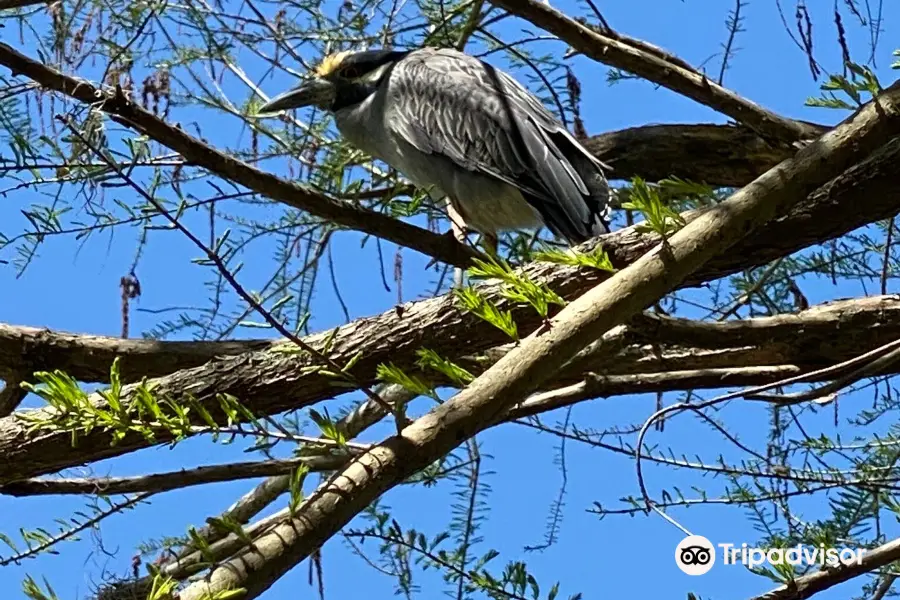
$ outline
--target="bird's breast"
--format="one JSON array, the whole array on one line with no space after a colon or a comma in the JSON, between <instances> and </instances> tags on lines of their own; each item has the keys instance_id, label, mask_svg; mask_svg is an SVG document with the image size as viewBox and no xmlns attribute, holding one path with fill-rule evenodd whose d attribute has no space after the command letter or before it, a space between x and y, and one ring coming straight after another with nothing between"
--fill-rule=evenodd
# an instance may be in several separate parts
<instances>
[{"instance_id":1,"label":"bird's breast","mask_svg":"<svg viewBox=\"0 0 900 600\"><path fill-rule=\"evenodd\" d=\"M335 123L343 138L357 148L378 159L391 164L395 159L392 145L383 122L384 114L382 104L374 95L359 104L335 112Z\"/></svg>"}]
</instances>

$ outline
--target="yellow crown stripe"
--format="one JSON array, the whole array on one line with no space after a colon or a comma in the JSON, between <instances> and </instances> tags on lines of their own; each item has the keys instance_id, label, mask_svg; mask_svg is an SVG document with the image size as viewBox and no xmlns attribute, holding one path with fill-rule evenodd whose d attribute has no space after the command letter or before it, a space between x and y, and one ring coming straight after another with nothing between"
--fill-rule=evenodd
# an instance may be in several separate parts
<instances>
[{"instance_id":1,"label":"yellow crown stripe","mask_svg":"<svg viewBox=\"0 0 900 600\"><path fill-rule=\"evenodd\" d=\"M347 51L344 51L331 54L325 57L322 61L316 68L316 73L321 77L327 76L335 71L342 63L344 59L351 52Z\"/></svg>"}]
</instances>

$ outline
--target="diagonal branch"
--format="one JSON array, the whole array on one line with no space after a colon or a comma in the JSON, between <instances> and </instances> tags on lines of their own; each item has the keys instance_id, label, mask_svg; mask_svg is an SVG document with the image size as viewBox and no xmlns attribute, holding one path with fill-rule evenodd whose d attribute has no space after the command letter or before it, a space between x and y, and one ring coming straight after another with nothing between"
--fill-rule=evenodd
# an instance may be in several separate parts
<instances>
[{"instance_id":1,"label":"diagonal branch","mask_svg":"<svg viewBox=\"0 0 900 600\"><path fill-rule=\"evenodd\" d=\"M824 569L798 578L787 584L759 596L755 596L752 600L803 600L839 584L888 565L900 559L900 539L895 539L865 553L857 565L855 561L837 568Z\"/></svg>"},{"instance_id":2,"label":"diagonal branch","mask_svg":"<svg viewBox=\"0 0 900 600\"><path fill-rule=\"evenodd\" d=\"M786 216L772 222L691 276L687 285L694 285L762 264L878 220L888 218L900 210L900 140L896 140L818 190ZM408 303L377 316L358 320L338 329L332 340L332 356L338 363L362 355L353 372L357 380L374 385L377 365L391 361L405 369L417 362L416 350L428 346L452 361L482 352L507 341L499 331L458 308L452 295ZM233 394L260 416L307 406L337 393L329 378L314 374L299 375L308 364L299 357L264 351L216 359L206 364L151 381L158 395L182 402L186 393L215 409L217 393ZM0 483L53 472L79 463L120 455L148 445L140 436L131 436L111 447L108 435L98 430L81 437L77 448L60 454L59 445L69 445L68 436L61 432L28 436L24 425L15 418L0 419ZM599 271L535 263L522 268L523 275L547 285L568 300L577 297L607 275ZM656 237L628 228L583 245L586 251L601 243L617 267L627 266L655 245ZM511 310L521 332L529 332L541 322L534 311L518 306L504 305L495 283L479 284L479 293ZM319 334L303 339L314 346L324 344L331 334ZM660 371L666 368L646 366L638 370ZM696 368L685 364L682 369Z\"/></svg>"},{"instance_id":3,"label":"diagonal branch","mask_svg":"<svg viewBox=\"0 0 900 600\"><path fill-rule=\"evenodd\" d=\"M823 133L824 128L786 118L772 112L711 81L704 75L642 48L600 33L582 24L550 6L537 0L491 0L494 4L557 36L576 50L599 62L628 71L710 107L755 130L761 135L790 144L801 140L815 138Z\"/></svg>"},{"instance_id":4,"label":"diagonal branch","mask_svg":"<svg viewBox=\"0 0 900 600\"><path fill-rule=\"evenodd\" d=\"M767 384L792 376L804 375L830 367L827 375L807 377L802 381L824 381L845 371L834 371L832 365L856 359L860 353L900 338L900 299L896 295L855 299L816 306L799 313L727 322L701 322L646 313L594 343L565 366L543 392L512 408L503 419L508 421L570 405L587 399L637 393ZM339 423L349 440L383 416L385 412L370 403L364 403ZM67 483L25 482L29 489L45 489L47 493L64 493ZM412 395L397 386L381 392L392 403L406 403ZM262 485L266 498L273 498L286 489L286 477L274 477L278 482ZM461 359L460 363L476 374L485 367L485 361ZM155 476L145 479L131 479L115 485L156 485ZM494 362L510 351L509 347L499 347L490 351L487 358ZM22 480L0 488L1 493L13 494L24 486ZM76 493L87 493L88 483L80 483L67 489ZM900 372L897 364L878 373L882 375ZM247 502L254 504L260 494L250 493ZM332 468L342 465L343 461L326 463Z\"/></svg>"},{"instance_id":5,"label":"diagonal branch","mask_svg":"<svg viewBox=\"0 0 900 600\"><path fill-rule=\"evenodd\" d=\"M193 600L240 587L248 600L267 590L276 580L326 542L364 508L389 489L494 423L513 405L532 392L589 343L617 324L623 323L687 279L691 273L815 189L900 133L900 82L891 87L841 125L699 217L625 269L590 289L470 384L464 390L359 457L320 488L291 516L254 541L252 548L212 570L207 579L196 582L180 593L181 600Z\"/></svg>"},{"instance_id":6,"label":"diagonal branch","mask_svg":"<svg viewBox=\"0 0 900 600\"><path fill-rule=\"evenodd\" d=\"M441 235L380 213L360 208L352 203L318 194L305 186L278 178L210 147L129 100L120 89L110 92L99 89L86 81L67 76L18 52L6 44L0 42L0 63L8 68L16 75L26 75L46 89L56 91L87 104L92 104L126 126L148 136L182 155L188 163L205 168L270 198L342 226L380 237L456 266L468 266L476 252L449 236Z\"/></svg>"},{"instance_id":7,"label":"diagonal branch","mask_svg":"<svg viewBox=\"0 0 900 600\"><path fill-rule=\"evenodd\" d=\"M345 464L349 458L345 455L326 454L318 456L300 457L204 466L176 471L129 477L64 478L56 479L33 479L16 482L0 488L0 493L12 496L23 496L69 494L84 494L111 495L138 492L160 492L209 483L229 481L290 473L299 467L306 467L310 472L331 471Z\"/></svg>"}]
</instances>

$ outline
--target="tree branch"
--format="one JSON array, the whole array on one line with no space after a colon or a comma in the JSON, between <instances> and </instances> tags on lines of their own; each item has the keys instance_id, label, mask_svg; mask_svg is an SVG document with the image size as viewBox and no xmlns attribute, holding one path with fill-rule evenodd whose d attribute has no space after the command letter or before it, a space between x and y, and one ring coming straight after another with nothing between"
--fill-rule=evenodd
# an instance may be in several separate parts
<instances>
[{"instance_id":1,"label":"tree branch","mask_svg":"<svg viewBox=\"0 0 900 600\"><path fill-rule=\"evenodd\" d=\"M799 366L803 371L816 370L839 363L900 338L900 296L886 295L831 302L796 313L724 322L705 322L646 313L632 320L626 328L612 332L583 351L559 373L559 382L579 382L584 373L602 369L605 373L623 374L659 371L709 369L791 364Z\"/></svg>"},{"instance_id":2,"label":"tree branch","mask_svg":"<svg viewBox=\"0 0 900 600\"><path fill-rule=\"evenodd\" d=\"M794 151L789 147L770 144L746 127L727 125L701 124L692 125L669 124L636 127L600 134L581 141L585 147L600 160L612 167L611 179L629 179L637 175L651 182L670 177L676 177L717 187L741 187L780 162L792 156Z\"/></svg>"},{"instance_id":3,"label":"tree branch","mask_svg":"<svg viewBox=\"0 0 900 600\"><path fill-rule=\"evenodd\" d=\"M900 298L891 295L834 302L814 307L798 313L727 322L701 322L646 313L598 340L566 365L546 389L511 409L503 418L508 421L566 406L589 399L627 394L765 384L791 376L802 375L856 358L863 352L900 338ZM364 428L380 419L384 413L370 403L365 403L337 424L351 440ZM285 477L272 477L281 482L261 484L265 497L273 499L287 488ZM411 394L396 385L382 392L392 403L409 401ZM19 485L26 484L29 491L45 485L25 480L0 488L0 493L14 494ZM46 493L65 493L67 483L50 480ZM463 359L462 364L476 374L486 367L482 360L467 362ZM493 364L509 351L510 347L499 347L488 354ZM96 489L80 480L70 493L87 493ZM840 373L830 372L825 376L805 378L806 382L823 381ZM882 375L900 372L897 365L874 374ZM246 502L255 506L260 494L250 493ZM336 461L327 468L335 468L344 462ZM55 335L51 333L43 338L53 340Z\"/></svg>"},{"instance_id":4,"label":"tree branch","mask_svg":"<svg viewBox=\"0 0 900 600\"><path fill-rule=\"evenodd\" d=\"M586 345L617 324L622 323L679 285L696 269L836 175L900 133L900 84L895 84L843 124L696 219L633 264L589 290L475 380L467 388L356 459L322 486L291 516L254 541L253 546L210 572L209 576L180 592L181 600L192 600L241 586L248 600L256 597L271 586L273 582L313 552L380 495L484 429L497 422L508 408L537 388Z\"/></svg>"},{"instance_id":5,"label":"tree branch","mask_svg":"<svg viewBox=\"0 0 900 600\"><path fill-rule=\"evenodd\" d=\"M650 52L636 45L599 33L546 4L535 0L492 0L493 4L510 12L557 36L576 50L597 61L632 73L706 105L757 131L760 135L791 144L801 140L815 138L823 133L824 128L782 117L713 82L695 70L691 70L656 53Z\"/></svg>"},{"instance_id":6,"label":"tree branch","mask_svg":"<svg viewBox=\"0 0 900 600\"><path fill-rule=\"evenodd\" d=\"M868 550L863 556L858 566L855 562L832 569L825 569L800 577L789 583L759 596L755 596L752 600L804 600L820 592L896 561L900 558L900 539L895 539L872 550Z\"/></svg>"},{"instance_id":7,"label":"tree branch","mask_svg":"<svg viewBox=\"0 0 900 600\"><path fill-rule=\"evenodd\" d=\"M120 376L123 382L137 381L144 377L157 377L182 369L201 365L218 356L227 356L266 349L278 342L271 340L250 340L214 342L163 341L87 335L52 331L44 328L13 326L0 323L0 376L31 374L36 371L62 370L79 381L90 382L107 382L113 358L120 357Z\"/></svg>"},{"instance_id":8,"label":"tree branch","mask_svg":"<svg viewBox=\"0 0 900 600\"><path fill-rule=\"evenodd\" d=\"M7 10L31 6L41 4L49 4L51 0L0 0L0 10Z\"/></svg>"},{"instance_id":9,"label":"tree branch","mask_svg":"<svg viewBox=\"0 0 900 600\"><path fill-rule=\"evenodd\" d=\"M787 377L801 374L801 369L795 365L777 365L773 366L760 366L666 371L623 375L603 375L588 373L581 382L535 394L509 411L503 420L511 420L539 414L594 398L689 389L719 388L729 386L759 385Z\"/></svg>"},{"instance_id":10,"label":"tree branch","mask_svg":"<svg viewBox=\"0 0 900 600\"><path fill-rule=\"evenodd\" d=\"M46 89L57 91L105 112L121 123L157 141L182 155L189 164L205 168L270 198L342 226L380 237L456 266L466 267L478 252L458 242L451 236L441 235L383 214L357 207L353 203L326 197L300 184L283 180L225 154L199 141L179 128L169 125L152 113L130 101L119 88L114 92L102 91L86 81L69 77L18 52L8 45L0 42L0 63L10 69L14 75L26 75Z\"/></svg>"},{"instance_id":11,"label":"tree branch","mask_svg":"<svg viewBox=\"0 0 900 600\"><path fill-rule=\"evenodd\" d=\"M13 372L4 375L3 379L5 380L2 388L0 388L0 417L5 417L12 413L26 397L27 393L20 385L22 381L22 374Z\"/></svg>"},{"instance_id":12,"label":"tree branch","mask_svg":"<svg viewBox=\"0 0 900 600\"><path fill-rule=\"evenodd\" d=\"M900 140L895 140L819 189L784 217L778 218L689 277L686 285L694 285L762 264L892 215L900 209ZM358 381L374 385L376 365L390 361L405 369L416 363L416 350L425 347L439 349L444 357L454 360L487 350L507 341L499 331L458 307L452 295L408 303L374 317L361 319L338 329L331 343L331 355L338 363L362 355L352 372ZM337 393L330 378L314 374L300 375L307 364L302 357L264 351L231 357L225 357L151 381L158 395L182 402L186 393L215 409L217 393L227 393L236 396L258 414L273 414L289 408L302 408ZM87 461L119 455L148 445L142 436L127 436L118 446L111 446L107 434L97 430L80 438L78 448L62 454L58 450L61 444L69 445L66 433L26 435L26 427L13 416L0 421L0 483L53 472ZM549 287L568 300L577 297L609 274L595 270L536 263L523 267L522 274ZM629 227L580 246L585 251L601 244L619 269L632 263L656 244L658 239ZM535 311L508 303L502 298L495 283L483 283L477 289L489 299L512 311L521 333L529 332L541 323ZM316 334L303 340L321 348L331 334ZM643 366L641 372L663 371L667 368ZM695 212L685 216L691 220L705 213ZM578 381L587 368L577 373Z\"/></svg>"},{"instance_id":13,"label":"tree branch","mask_svg":"<svg viewBox=\"0 0 900 600\"><path fill-rule=\"evenodd\" d=\"M331 471L345 464L349 457L340 455L328 454L319 456L297 457L289 459L278 459L205 466L190 469L132 477L116 477L33 479L18 481L0 487L0 495L21 496L76 494L111 495L138 492L161 492L209 483L228 481L289 473L300 466L305 466L312 472Z\"/></svg>"}]
</instances>

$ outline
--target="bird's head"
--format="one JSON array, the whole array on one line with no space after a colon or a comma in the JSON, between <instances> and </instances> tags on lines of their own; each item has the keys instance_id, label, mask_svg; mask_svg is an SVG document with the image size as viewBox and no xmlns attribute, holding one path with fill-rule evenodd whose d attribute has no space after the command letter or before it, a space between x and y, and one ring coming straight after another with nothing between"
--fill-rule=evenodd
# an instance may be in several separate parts
<instances>
[{"instance_id":1,"label":"bird's head","mask_svg":"<svg viewBox=\"0 0 900 600\"><path fill-rule=\"evenodd\" d=\"M268 114L313 105L323 109L333 111L359 103L374 91L393 64L405 56L408 52L388 50L369 50L354 52L349 51L334 53L326 56L316 68L312 77L300 85L277 96L260 108L259 113Z\"/></svg>"}]
</instances>

